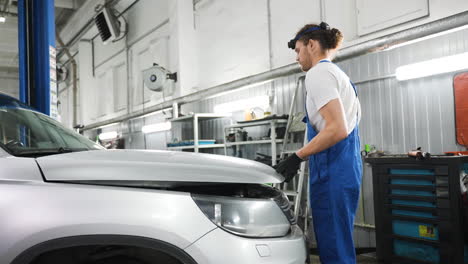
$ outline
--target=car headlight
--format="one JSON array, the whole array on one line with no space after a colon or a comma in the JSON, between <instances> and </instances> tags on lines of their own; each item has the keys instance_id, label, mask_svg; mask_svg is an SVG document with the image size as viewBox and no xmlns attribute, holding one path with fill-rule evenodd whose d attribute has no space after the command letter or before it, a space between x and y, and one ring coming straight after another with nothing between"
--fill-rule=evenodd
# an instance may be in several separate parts
<instances>
[{"instance_id":1,"label":"car headlight","mask_svg":"<svg viewBox=\"0 0 468 264\"><path fill-rule=\"evenodd\" d=\"M194 201L206 216L216 225L233 234L248 237L281 237L287 235L290 229L290 223L285 215L275 201L267 199L256 199L198 195L192 195Z\"/></svg>"}]
</instances>

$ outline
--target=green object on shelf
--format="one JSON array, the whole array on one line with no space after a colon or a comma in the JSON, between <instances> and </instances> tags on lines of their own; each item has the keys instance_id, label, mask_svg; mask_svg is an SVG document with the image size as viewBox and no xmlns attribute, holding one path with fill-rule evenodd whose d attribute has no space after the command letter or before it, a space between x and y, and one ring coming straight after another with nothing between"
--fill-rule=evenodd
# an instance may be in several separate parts
<instances>
[{"instance_id":1,"label":"green object on shelf","mask_svg":"<svg viewBox=\"0 0 468 264\"><path fill-rule=\"evenodd\" d=\"M365 150L368 154L371 150L371 145L369 144L365 144Z\"/></svg>"}]
</instances>

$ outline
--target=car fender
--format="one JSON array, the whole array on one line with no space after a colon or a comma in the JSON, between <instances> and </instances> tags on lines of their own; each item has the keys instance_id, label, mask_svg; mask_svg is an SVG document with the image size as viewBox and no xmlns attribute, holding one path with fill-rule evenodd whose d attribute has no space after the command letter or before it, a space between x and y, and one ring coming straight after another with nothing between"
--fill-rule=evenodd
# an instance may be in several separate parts
<instances>
[{"instance_id":1,"label":"car fender","mask_svg":"<svg viewBox=\"0 0 468 264\"><path fill-rule=\"evenodd\" d=\"M183 249L216 227L201 211L191 197L189 193L148 189L59 183L22 182L17 184L4 184L0 182L0 192L3 198L0 202L1 221L0 230L2 237L0 241L0 263L9 263L20 254L27 249L48 241L68 237L95 235L115 235L143 237L159 240Z\"/></svg>"}]
</instances>

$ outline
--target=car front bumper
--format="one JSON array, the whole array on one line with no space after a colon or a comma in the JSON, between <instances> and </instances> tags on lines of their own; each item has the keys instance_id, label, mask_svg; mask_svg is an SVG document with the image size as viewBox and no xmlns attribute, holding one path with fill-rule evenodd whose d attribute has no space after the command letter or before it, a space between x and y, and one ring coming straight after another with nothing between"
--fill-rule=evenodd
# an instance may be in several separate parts
<instances>
[{"instance_id":1,"label":"car front bumper","mask_svg":"<svg viewBox=\"0 0 468 264\"><path fill-rule=\"evenodd\" d=\"M226 264L259 264L263 263L274 264L305 264L307 252L302 231L297 226L293 226L289 235L284 237L278 238L255 239L236 236L218 228L205 235L187 248L184 250L199 264L217 264L221 263Z\"/></svg>"}]
</instances>

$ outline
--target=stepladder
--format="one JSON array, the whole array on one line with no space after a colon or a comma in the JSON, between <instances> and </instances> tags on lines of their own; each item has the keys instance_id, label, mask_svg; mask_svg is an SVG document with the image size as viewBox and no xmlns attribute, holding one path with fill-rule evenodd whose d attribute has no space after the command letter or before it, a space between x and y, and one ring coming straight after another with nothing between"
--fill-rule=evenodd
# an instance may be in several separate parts
<instances>
[{"instance_id":1,"label":"stepladder","mask_svg":"<svg viewBox=\"0 0 468 264\"><path fill-rule=\"evenodd\" d=\"M291 203L298 224L307 236L310 220L310 214L308 198L309 179L308 174L308 162L306 161L301 163L297 174L290 182L278 184L276 187L283 191L288 197ZM305 111L297 111L297 109L305 109L300 107L296 107L297 96L304 84L304 77L299 77L296 84L291 101L288 121L286 126L286 130L280 154L280 160L281 160L294 153L304 145L308 143L307 136L307 127L303 120L306 114Z\"/></svg>"},{"instance_id":2,"label":"stepladder","mask_svg":"<svg viewBox=\"0 0 468 264\"><path fill-rule=\"evenodd\" d=\"M308 198L309 190L309 181L308 162L304 160L300 165L297 175L289 182L280 184L277 187L283 191L288 197L291 203L295 217L299 225L306 235L307 234L310 220L310 214ZM306 128L301 132L290 132L292 137L300 138L302 143L300 145L292 139L291 142L283 144L283 150L281 151L280 158L284 158L294 153L299 147L295 146L306 144L307 143Z\"/></svg>"}]
</instances>

